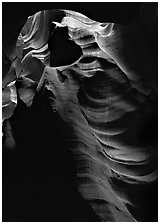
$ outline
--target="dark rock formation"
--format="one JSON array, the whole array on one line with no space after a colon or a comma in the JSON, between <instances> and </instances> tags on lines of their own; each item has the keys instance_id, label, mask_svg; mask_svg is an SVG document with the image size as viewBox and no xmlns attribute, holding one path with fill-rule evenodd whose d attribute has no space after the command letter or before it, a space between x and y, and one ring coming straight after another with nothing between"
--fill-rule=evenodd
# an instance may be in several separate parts
<instances>
[{"instance_id":1,"label":"dark rock formation","mask_svg":"<svg viewBox=\"0 0 160 224\"><path fill-rule=\"evenodd\" d=\"M48 47L51 55L50 58L50 66L55 67L72 64L73 63L77 60L79 59L82 54L82 51L80 47L76 44L73 41L69 40L68 30L67 27L63 27L65 28L55 28L55 29L52 33L48 42Z\"/></svg>"}]
</instances>

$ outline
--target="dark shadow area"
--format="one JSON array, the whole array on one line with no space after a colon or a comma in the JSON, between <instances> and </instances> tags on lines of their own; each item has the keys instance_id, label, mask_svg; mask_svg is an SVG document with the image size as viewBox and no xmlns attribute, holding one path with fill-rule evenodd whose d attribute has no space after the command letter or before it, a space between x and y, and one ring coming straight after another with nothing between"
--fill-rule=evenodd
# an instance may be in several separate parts
<instances>
[{"instance_id":1,"label":"dark shadow area","mask_svg":"<svg viewBox=\"0 0 160 224\"><path fill-rule=\"evenodd\" d=\"M55 28L55 29L49 39L48 43L48 47L51 55L50 58L50 65L51 67L55 67L67 65L74 63L75 61L79 59L82 54L82 50L81 49L78 45L74 43L74 41L69 40L68 29L67 27L62 27L64 28Z\"/></svg>"},{"instance_id":2,"label":"dark shadow area","mask_svg":"<svg viewBox=\"0 0 160 224\"><path fill-rule=\"evenodd\" d=\"M74 157L69 149L69 145L65 143L67 128L58 114L52 111L48 100L49 98L49 92L44 91L36 95L32 108L28 109L20 99L14 115L10 119L11 124L16 142L16 148L12 152L3 147L3 205L3 221L39 221L100 221L94 213L88 203L80 195L77 190L76 181L76 173ZM67 130L71 132L73 130Z\"/></svg>"}]
</instances>

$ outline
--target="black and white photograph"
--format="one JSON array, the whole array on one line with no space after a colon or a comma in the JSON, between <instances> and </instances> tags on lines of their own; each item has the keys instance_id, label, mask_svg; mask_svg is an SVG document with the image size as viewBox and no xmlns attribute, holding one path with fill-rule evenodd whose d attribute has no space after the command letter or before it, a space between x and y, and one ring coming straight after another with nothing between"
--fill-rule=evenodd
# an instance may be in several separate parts
<instances>
[{"instance_id":1,"label":"black and white photograph","mask_svg":"<svg viewBox=\"0 0 160 224\"><path fill-rule=\"evenodd\" d=\"M2 11L2 222L158 222L158 2L133 2L83 1L78 2L66 1L13 2L1 1Z\"/></svg>"}]
</instances>

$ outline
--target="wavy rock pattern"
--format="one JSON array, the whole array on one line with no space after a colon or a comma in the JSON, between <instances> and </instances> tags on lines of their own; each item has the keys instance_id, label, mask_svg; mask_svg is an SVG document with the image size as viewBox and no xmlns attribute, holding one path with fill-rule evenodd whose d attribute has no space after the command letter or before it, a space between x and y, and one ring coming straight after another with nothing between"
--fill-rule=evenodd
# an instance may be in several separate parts
<instances>
[{"instance_id":1,"label":"wavy rock pattern","mask_svg":"<svg viewBox=\"0 0 160 224\"><path fill-rule=\"evenodd\" d=\"M50 10L44 10L30 17L21 32L23 43L23 57L19 55L21 62L16 64L15 69L21 81L21 88L16 87L21 101L31 108L30 114L35 110L38 98L48 93L46 103L42 102L42 107L49 107L52 114L59 117L57 121L57 126L63 136L61 140L66 147L68 152L72 154L75 166L76 186L76 190L87 203L87 204L100 221L146 221L147 217L145 213L151 210L150 200L154 204L155 196L152 200L148 195L156 188L157 174L157 146L151 142L146 142L139 138L144 129L144 124L149 120L153 113L154 103L150 98L150 94L155 86L156 75L154 69L154 60L145 55L150 50L142 41L143 37L140 32L140 28L135 24L128 26L123 26L119 25L109 26L109 31L106 30L107 35L101 35L92 30L91 32L85 28L75 29L68 28L67 40L59 52L59 46L55 46L57 41L64 42L60 31L67 28L61 28L59 22L54 27L52 32L50 32L52 16ZM137 55L138 49L140 46L144 49ZM152 70L153 75L150 79L149 75ZM149 64L147 69L145 63ZM27 48L28 52L24 53ZM147 207L144 203L148 203ZM136 42L137 39L141 41ZM151 213L155 214L152 210Z\"/></svg>"}]
</instances>

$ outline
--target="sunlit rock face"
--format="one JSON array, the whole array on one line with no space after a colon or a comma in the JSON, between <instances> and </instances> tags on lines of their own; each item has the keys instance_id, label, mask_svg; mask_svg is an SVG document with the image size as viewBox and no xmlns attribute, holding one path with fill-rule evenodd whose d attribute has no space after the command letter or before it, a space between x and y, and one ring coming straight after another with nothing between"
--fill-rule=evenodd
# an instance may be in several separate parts
<instances>
[{"instance_id":1,"label":"sunlit rock face","mask_svg":"<svg viewBox=\"0 0 160 224\"><path fill-rule=\"evenodd\" d=\"M4 185L6 189L4 193L5 209L4 219L8 221L108 221L112 222L157 221L157 110L157 90L156 55L149 40L144 31L145 27L143 20L146 8L142 8L141 13L135 22L129 25L122 25L111 22L102 23L92 20L84 15L70 10L43 10L29 17L19 34L15 47L12 53L12 62L3 82L3 135Z\"/></svg>"}]
</instances>

